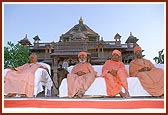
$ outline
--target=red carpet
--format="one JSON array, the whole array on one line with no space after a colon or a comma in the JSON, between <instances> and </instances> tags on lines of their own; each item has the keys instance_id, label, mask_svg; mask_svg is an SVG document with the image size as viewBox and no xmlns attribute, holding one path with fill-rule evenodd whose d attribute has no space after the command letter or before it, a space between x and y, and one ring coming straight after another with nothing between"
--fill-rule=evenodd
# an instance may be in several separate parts
<instances>
[{"instance_id":1,"label":"red carpet","mask_svg":"<svg viewBox=\"0 0 168 115\"><path fill-rule=\"evenodd\" d=\"M4 102L4 108L30 108L28 107L35 108L90 108L107 109L130 109L147 108L154 108L163 109L164 107L164 99L119 99L121 100L117 99L116 100L112 99L103 99L105 100L99 99L84 99L86 100L78 99L5 99Z\"/></svg>"}]
</instances>

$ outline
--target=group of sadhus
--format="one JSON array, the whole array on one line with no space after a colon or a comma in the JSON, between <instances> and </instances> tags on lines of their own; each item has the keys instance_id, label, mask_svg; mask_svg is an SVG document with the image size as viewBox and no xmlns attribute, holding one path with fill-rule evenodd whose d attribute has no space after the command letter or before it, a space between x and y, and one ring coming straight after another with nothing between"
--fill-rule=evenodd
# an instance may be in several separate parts
<instances>
[{"instance_id":1,"label":"group of sadhus","mask_svg":"<svg viewBox=\"0 0 168 115\"><path fill-rule=\"evenodd\" d=\"M143 58L142 54L142 50L140 46L136 45L133 50L135 55L135 59L130 62L129 68L129 72L127 72L127 71L124 64L120 59L121 55L120 51L116 49L112 51L112 57L111 59L106 61L103 66L102 68L102 72L101 77L105 78L106 87L106 91L108 96L113 97L117 95L118 93L121 97L125 98L129 98L130 97L128 89L128 84L127 79L129 76L132 77L138 77L141 83L144 88L150 95L155 96L159 96L159 97L164 95L164 72L161 68L157 68L148 60ZM95 72L92 66L88 61L87 63L87 53L85 52L80 52L78 55L79 63L76 64L73 68L71 72L67 75L68 89L68 97L78 98L82 97L94 81L97 76L97 72ZM124 88L124 92L123 93L122 88Z\"/></svg>"},{"instance_id":2,"label":"group of sadhus","mask_svg":"<svg viewBox=\"0 0 168 115\"><path fill-rule=\"evenodd\" d=\"M103 66L102 69L102 73L100 77L102 77L105 79L106 87L106 91L108 96L113 97L119 94L120 96L124 98L128 98L130 97L128 89L128 84L127 79L129 76L132 77L138 77L143 87L150 95L155 96L164 96L164 72L161 68L157 68L148 60L143 58L142 54L142 50L140 46L136 45L133 50L135 55L135 59L130 62L129 68L129 72L128 73L126 69L124 63L120 60L121 56L121 52L120 51L116 49L112 51L112 55L111 59L106 61ZM16 92L20 94L21 95L25 94L28 98L33 96L33 82L34 84L33 78L30 77L35 75L34 74L34 73L37 68L41 67L46 69L46 68L38 64L36 64L37 58L38 57L34 54L30 56L30 63L17 68L13 69L6 74L5 79L5 86L4 88L6 93L10 96L11 91L12 92ZM89 62L87 62L87 53L85 52L79 52L78 57L79 63L75 64L75 65L72 69L71 74L70 72L67 76L68 90L68 97L77 98L81 98L97 77L97 73ZM25 76L25 71L27 72L26 77ZM17 77L11 77L13 76L19 76ZM122 87L125 91L123 92ZM18 84L22 84L23 85L18 85ZM25 79L30 79L30 82L29 80Z\"/></svg>"}]
</instances>

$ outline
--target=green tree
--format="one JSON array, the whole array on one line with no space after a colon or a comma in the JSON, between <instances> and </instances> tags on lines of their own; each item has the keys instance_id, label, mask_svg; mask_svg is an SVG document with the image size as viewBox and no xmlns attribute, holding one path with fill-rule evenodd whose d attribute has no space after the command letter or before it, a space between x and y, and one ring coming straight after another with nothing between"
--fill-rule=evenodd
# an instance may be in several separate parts
<instances>
[{"instance_id":1,"label":"green tree","mask_svg":"<svg viewBox=\"0 0 168 115\"><path fill-rule=\"evenodd\" d=\"M13 67L17 67L22 65L26 63L28 63L29 59L28 58L30 54L30 52L27 46L24 46L18 43L15 45L13 44L15 43L8 42L7 45L7 47L4 47L4 68Z\"/></svg>"},{"instance_id":2,"label":"green tree","mask_svg":"<svg viewBox=\"0 0 168 115\"><path fill-rule=\"evenodd\" d=\"M158 58L157 56L152 59L155 60L156 63L159 64L164 64L164 57L163 50L165 49L162 49L162 50L158 52Z\"/></svg>"}]
</instances>

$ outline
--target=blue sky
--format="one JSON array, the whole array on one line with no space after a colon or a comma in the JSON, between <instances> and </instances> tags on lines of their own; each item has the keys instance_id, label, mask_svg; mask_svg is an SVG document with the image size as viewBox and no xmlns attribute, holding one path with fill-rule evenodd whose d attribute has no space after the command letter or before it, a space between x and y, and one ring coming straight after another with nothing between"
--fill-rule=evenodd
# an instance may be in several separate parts
<instances>
[{"instance_id":1,"label":"blue sky","mask_svg":"<svg viewBox=\"0 0 168 115\"><path fill-rule=\"evenodd\" d=\"M18 3L11 3L13 4L5 3L4 6L4 14L3 18L4 22L3 29L4 30L3 34L4 46L6 46L8 40L16 44L19 41L24 38L27 33L28 38L33 45L33 39L37 34L41 40L40 42L47 42L58 41L60 36L65 33L75 25L78 24L80 17L82 17L85 24L89 26L93 30L99 34L105 41L114 40L115 33L119 33L122 37L121 38L121 43L125 43L131 32L136 37L140 40L137 43L146 51L143 52L144 56L154 62L152 58L158 55L158 51L166 47L165 42L166 39L165 32L166 25L165 20L166 16L165 9L166 5L162 2L152 3L154 2L144 3L121 3L123 2L117 3L81 3L56 3L49 4L39 3Z\"/></svg>"}]
</instances>

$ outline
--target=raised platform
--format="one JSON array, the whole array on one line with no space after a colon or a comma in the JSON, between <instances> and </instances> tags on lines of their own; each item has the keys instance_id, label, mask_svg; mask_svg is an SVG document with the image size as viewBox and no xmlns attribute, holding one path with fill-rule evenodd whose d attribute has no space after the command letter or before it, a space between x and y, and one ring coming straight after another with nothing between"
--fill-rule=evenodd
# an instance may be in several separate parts
<instances>
[{"instance_id":1,"label":"raised platform","mask_svg":"<svg viewBox=\"0 0 168 115\"><path fill-rule=\"evenodd\" d=\"M91 111L95 113L99 112L108 112L112 113L115 112L119 113L123 112L119 110L124 110L125 114L127 112L152 112L150 113L156 112L154 113L161 112L165 112L165 102L163 98L150 97L138 98L132 98L126 99L118 97L108 98L110 97L92 97L86 96L80 99L64 98L55 97L41 98L5 98L4 101L4 105L3 112L15 113L16 112L25 112L29 113L33 112L48 113L52 112L56 113L60 112L61 113L78 112L82 112L86 113ZM117 110L119 111L114 111Z\"/></svg>"}]
</instances>

